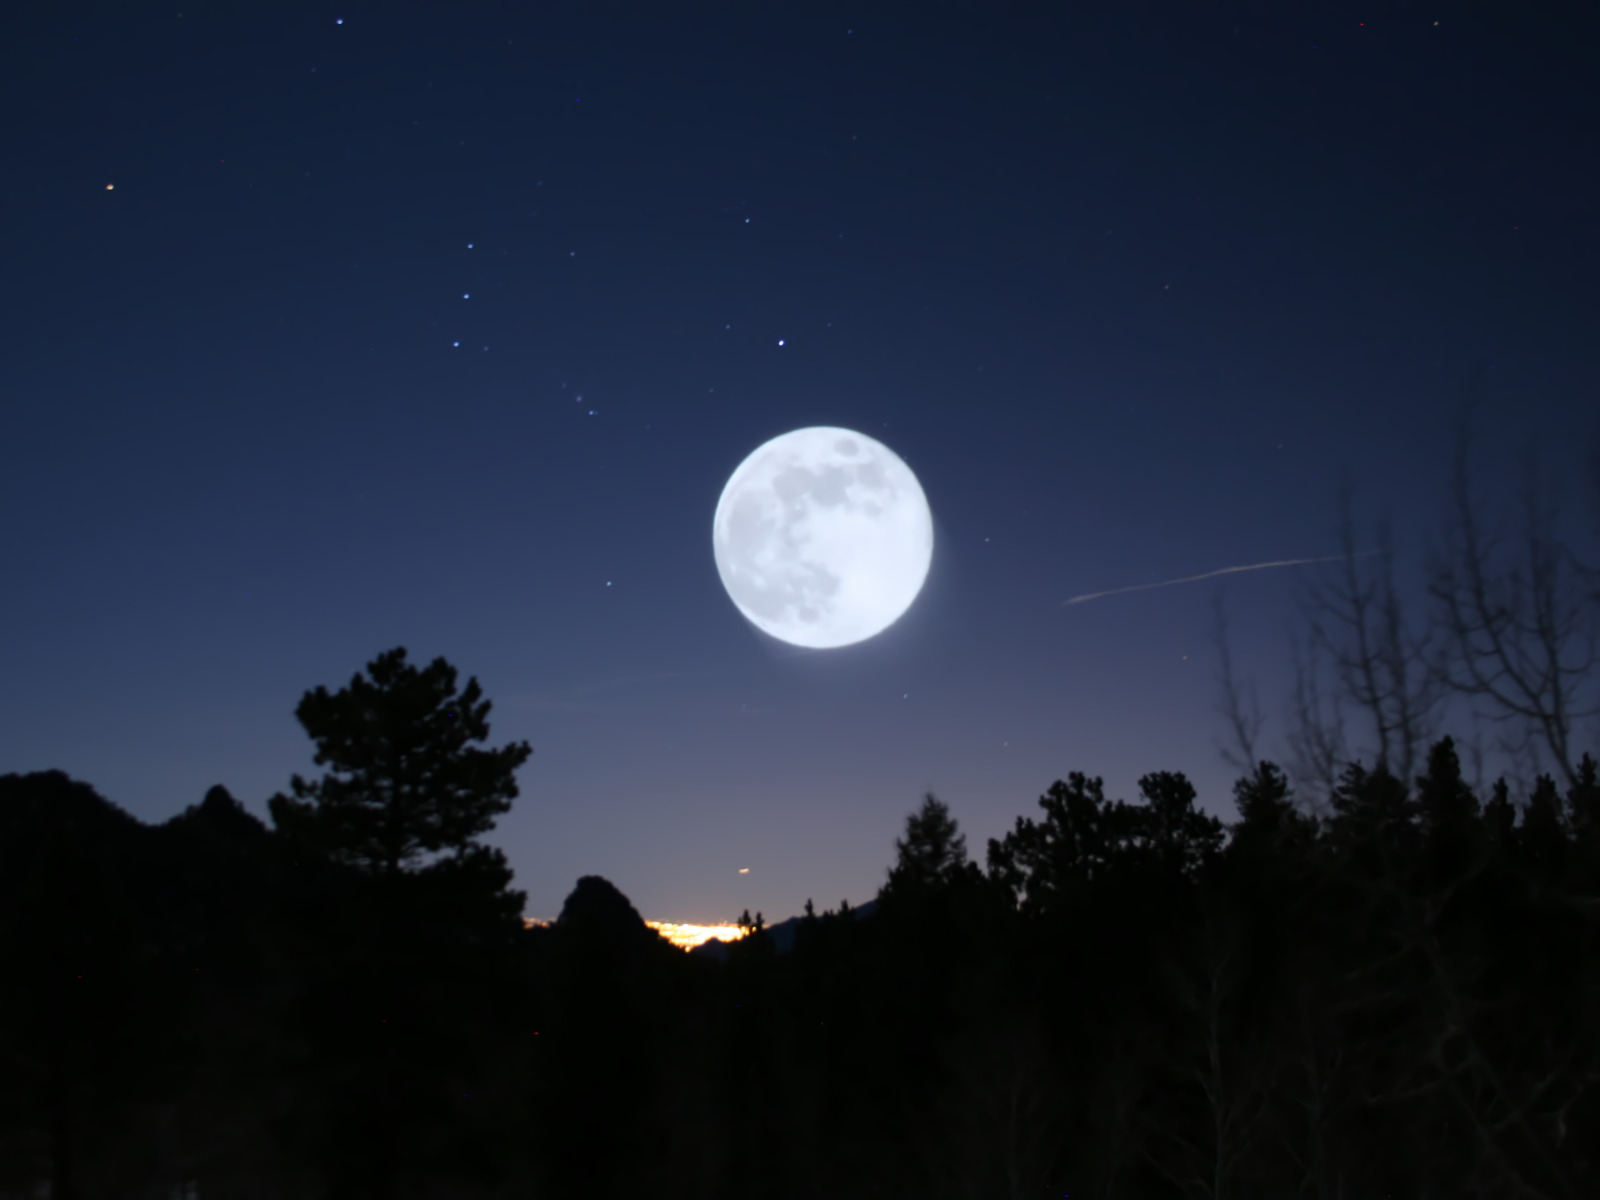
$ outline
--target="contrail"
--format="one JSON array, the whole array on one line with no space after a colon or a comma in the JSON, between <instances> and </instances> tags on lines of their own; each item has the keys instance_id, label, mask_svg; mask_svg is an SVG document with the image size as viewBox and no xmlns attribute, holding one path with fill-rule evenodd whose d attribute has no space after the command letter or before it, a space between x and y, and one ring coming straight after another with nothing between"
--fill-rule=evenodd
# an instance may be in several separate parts
<instances>
[{"instance_id":1,"label":"contrail","mask_svg":"<svg viewBox=\"0 0 1600 1200\"><path fill-rule=\"evenodd\" d=\"M1199 581L1227 574L1254 571L1271 568L1320 563L1342 560L1347 556L1342 555L1274 561L1255 564L1226 567L1201 574L1148 584L1131 586L1075 596L1062 602L1063 607L1073 605L1103 597ZM1363 557L1378 553L1380 551L1369 551L1351 557Z\"/></svg>"}]
</instances>

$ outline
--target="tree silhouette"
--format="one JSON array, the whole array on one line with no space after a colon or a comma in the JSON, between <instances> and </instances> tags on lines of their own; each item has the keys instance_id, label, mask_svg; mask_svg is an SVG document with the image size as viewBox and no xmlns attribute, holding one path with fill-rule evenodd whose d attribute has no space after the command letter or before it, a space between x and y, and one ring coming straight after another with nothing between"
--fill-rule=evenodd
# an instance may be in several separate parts
<instances>
[{"instance_id":1,"label":"tree silhouette","mask_svg":"<svg viewBox=\"0 0 1600 1200\"><path fill-rule=\"evenodd\" d=\"M1576 1200L1600 1189L1600 787L1593 758L1527 786L1500 780L1478 796L1449 738L1420 749L1421 775L1337 759L1322 816L1308 816L1277 765L1259 761L1233 787L1238 819L1223 831L1179 772L1145 774L1136 803L1107 799L1100 780L1070 773L975 866L951 810L930 794L907 819L876 901L823 913L808 899L792 946L778 946L761 913L739 915L746 934L716 958L684 954L650 930L626 896L600 877L583 876L552 927L524 928L505 856L472 840L508 805L525 745L485 751L487 703L441 662L417 670L391 651L339 693L309 692L300 709L328 775L274 800L275 835L221 789L157 828L146 827L63 775L0 776L0 1198L50 1185L61 1196L204 1194L494 1200L508 1196L818 1197L1132 1196L1156 1200L1471 1195L1484 1200Z\"/></svg>"},{"instance_id":2,"label":"tree silhouette","mask_svg":"<svg viewBox=\"0 0 1600 1200\"><path fill-rule=\"evenodd\" d=\"M1182 773L1162 771L1148 774L1140 779L1141 798L1145 803L1136 808L1139 831L1138 842L1166 869L1191 879L1219 852L1224 836L1222 821L1195 808L1196 790Z\"/></svg>"},{"instance_id":3,"label":"tree silhouette","mask_svg":"<svg viewBox=\"0 0 1600 1200\"><path fill-rule=\"evenodd\" d=\"M1568 822L1580 843L1586 845L1591 854L1600 838L1600 766L1591 755L1585 753L1581 759L1568 795Z\"/></svg>"},{"instance_id":4,"label":"tree silhouette","mask_svg":"<svg viewBox=\"0 0 1600 1200\"><path fill-rule=\"evenodd\" d=\"M989 876L1008 891L1026 915L1060 911L1072 896L1080 894L1104 877L1132 838L1134 811L1121 802L1111 803L1105 798L1103 780L1072 771L1065 782L1057 780L1037 802L1044 813L1042 821L1018 816L1013 831L988 843Z\"/></svg>"},{"instance_id":5,"label":"tree silhouette","mask_svg":"<svg viewBox=\"0 0 1600 1200\"><path fill-rule=\"evenodd\" d=\"M951 957L950 939L960 940L961 927L980 915L980 891L986 882L979 867L968 861L965 838L946 804L929 792L918 809L907 817L904 837L895 841L896 858L878 895L885 920L895 925L897 940L904 946L921 947L914 957L926 961Z\"/></svg>"},{"instance_id":6,"label":"tree silhouette","mask_svg":"<svg viewBox=\"0 0 1600 1200\"><path fill-rule=\"evenodd\" d=\"M1272 763L1263 761L1257 764L1251 774L1239 779L1234 788L1234 798L1239 820L1231 829L1228 847L1233 857L1243 854L1276 854L1280 858L1286 857L1290 846L1303 846L1314 834L1315 822L1301 814L1294 804L1290 785L1282 770Z\"/></svg>"},{"instance_id":7,"label":"tree silhouette","mask_svg":"<svg viewBox=\"0 0 1600 1200\"><path fill-rule=\"evenodd\" d=\"M268 803L275 823L292 841L362 870L392 876L417 864L424 854L449 851L461 856L476 837L488 831L519 793L513 772L533 753L525 741L490 750L469 745L487 740L490 707L474 677L458 692L456 669L441 657L421 669L407 663L404 647L382 653L336 694L320 686L304 695L295 714L317 746L315 763L331 768L320 779L308 782L297 774L291 780L293 799L278 793Z\"/></svg>"},{"instance_id":8,"label":"tree silhouette","mask_svg":"<svg viewBox=\"0 0 1600 1200\"><path fill-rule=\"evenodd\" d=\"M930 792L926 794L920 809L908 817L905 837L895 841L897 861L890 870L883 892L886 897L918 895L948 887L967 877L968 862L965 839L946 805Z\"/></svg>"},{"instance_id":9,"label":"tree silhouette","mask_svg":"<svg viewBox=\"0 0 1600 1200\"><path fill-rule=\"evenodd\" d=\"M308 1098L290 1113L284 1136L336 1188L393 1197L409 1178L429 1178L463 1161L468 1081L490 1072L490 1048L479 1034L494 957L519 931L523 894L508 890L512 875L501 851L476 842L518 794L514 771L532 754L525 742L487 749L489 706L475 678L458 689L456 669L441 657L418 669L399 647L378 656L336 693L321 687L305 693L295 713L316 746L315 762L328 770L314 782L293 776L290 796L276 795L268 803L279 837L299 866L293 887L295 958L305 983L289 1018L292 1031L311 1051L299 1080Z\"/></svg>"}]
</instances>

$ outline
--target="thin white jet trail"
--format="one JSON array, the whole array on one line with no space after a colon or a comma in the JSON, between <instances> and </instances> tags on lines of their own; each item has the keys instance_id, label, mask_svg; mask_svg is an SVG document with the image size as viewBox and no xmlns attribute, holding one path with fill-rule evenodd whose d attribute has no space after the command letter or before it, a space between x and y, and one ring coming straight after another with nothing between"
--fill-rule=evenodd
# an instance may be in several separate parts
<instances>
[{"instance_id":1,"label":"thin white jet trail","mask_svg":"<svg viewBox=\"0 0 1600 1200\"><path fill-rule=\"evenodd\" d=\"M1062 602L1063 607L1073 605L1103 597L1199 581L1227 574L1245 572L1271 568L1320 563L1342 560L1347 556L1342 555L1276 561L1227 567L1192 576L1142 585L1137 585L1076 596ZM1367 557L1380 551L1368 551L1351 557Z\"/></svg>"}]
</instances>

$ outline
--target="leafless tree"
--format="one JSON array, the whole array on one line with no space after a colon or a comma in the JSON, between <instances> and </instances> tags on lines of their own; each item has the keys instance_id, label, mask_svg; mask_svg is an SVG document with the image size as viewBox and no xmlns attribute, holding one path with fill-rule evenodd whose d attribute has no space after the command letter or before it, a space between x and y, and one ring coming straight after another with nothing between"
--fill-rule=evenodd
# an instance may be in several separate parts
<instances>
[{"instance_id":1,"label":"leafless tree","mask_svg":"<svg viewBox=\"0 0 1600 1200\"><path fill-rule=\"evenodd\" d=\"M1380 838L1375 872L1352 867L1353 859L1341 851L1324 860L1325 878L1353 890L1376 915L1371 925L1396 931L1384 953L1344 980L1350 985L1346 1010L1398 1002L1415 1008L1418 1029L1427 1033L1379 1090L1363 1100L1382 1104L1428 1097L1440 1099L1465 1121L1476 1153L1473 1176L1482 1182L1481 1195L1528 1200L1576 1200L1581 1193L1560 1153L1568 1113L1600 1080L1600 1047L1590 1030L1565 1038L1550 1027L1541 1028L1536 1045L1517 1052L1494 1048L1483 1032L1483 1017L1511 1003L1506 997L1485 998L1474 985L1487 963L1487 949L1451 950L1441 932L1447 910L1495 865L1492 850L1481 845L1463 873L1430 888L1409 877Z\"/></svg>"},{"instance_id":2,"label":"leafless tree","mask_svg":"<svg viewBox=\"0 0 1600 1200\"><path fill-rule=\"evenodd\" d=\"M1349 480L1341 486L1339 529L1342 558L1328 577L1308 587L1306 606L1310 629L1309 647L1312 656L1330 663L1343 705L1364 719L1372 741L1356 745L1357 754L1370 753L1374 763L1404 780L1411 779L1426 749L1444 687L1429 670L1429 632L1415 630L1407 619L1396 582L1394 545L1387 520L1379 523L1376 552L1359 552Z\"/></svg>"},{"instance_id":3,"label":"leafless tree","mask_svg":"<svg viewBox=\"0 0 1600 1200\"><path fill-rule=\"evenodd\" d=\"M1348 757L1343 713L1337 696L1326 693L1315 661L1301 641L1291 638L1290 657L1294 667L1294 682L1288 704L1287 746L1289 771L1296 784L1296 793L1313 813L1322 810ZM1220 592L1215 607L1212 639L1219 658L1217 712L1224 718L1229 738L1216 742L1222 761L1244 774L1253 771L1261 760L1261 735L1264 724L1254 680L1241 680L1235 667L1228 617Z\"/></svg>"},{"instance_id":4,"label":"leafless tree","mask_svg":"<svg viewBox=\"0 0 1600 1200\"><path fill-rule=\"evenodd\" d=\"M1163 1112L1145 1126L1141 1156L1151 1165L1195 1200L1226 1200L1237 1193L1238 1168L1260 1134L1271 1096L1265 1049L1247 1033L1242 1039L1229 1011L1238 998L1242 982L1242 926L1237 914L1220 912L1216 903L1202 900L1197 937L1172 946L1162 965L1169 993L1176 1001L1186 1027L1185 1052L1173 1065L1180 1083L1195 1087L1204 1102L1204 1122L1192 1131L1173 1124Z\"/></svg>"},{"instance_id":5,"label":"leafless tree","mask_svg":"<svg viewBox=\"0 0 1600 1200\"><path fill-rule=\"evenodd\" d=\"M1434 678L1475 702L1477 709L1503 729L1500 749L1535 772L1549 763L1571 786L1582 751L1582 723L1600 712L1595 700L1596 667L1600 662L1600 603L1595 574L1561 540L1557 526L1557 506L1534 458L1525 467L1522 527L1515 541L1488 531L1472 495L1469 462L1470 437L1464 424L1458 440L1452 490L1452 518L1444 547L1432 565L1430 587L1443 640L1433 664Z\"/></svg>"},{"instance_id":6,"label":"leafless tree","mask_svg":"<svg viewBox=\"0 0 1600 1200\"><path fill-rule=\"evenodd\" d=\"M1219 654L1220 668L1218 683L1221 695L1216 707L1227 723L1231 741L1217 743L1224 761L1237 770L1247 772L1252 771L1259 760L1257 749L1263 722L1254 681L1250 681L1242 687L1235 673L1229 634L1229 622L1222 595L1219 590L1214 607L1213 642Z\"/></svg>"},{"instance_id":7,"label":"leafless tree","mask_svg":"<svg viewBox=\"0 0 1600 1200\"><path fill-rule=\"evenodd\" d=\"M1346 1063L1346 1050L1337 1038L1327 1037L1318 1003L1312 998L1310 981L1302 980L1293 993L1293 1010L1286 1015L1294 1033L1287 1043L1289 1053L1281 1086L1291 1108L1300 1115L1304 1136L1288 1138L1289 1157L1302 1172L1298 1192L1314 1200L1342 1200L1345 1188L1332 1135Z\"/></svg>"},{"instance_id":8,"label":"leafless tree","mask_svg":"<svg viewBox=\"0 0 1600 1200\"><path fill-rule=\"evenodd\" d=\"M960 1088L969 1143L968 1166L972 1195L1020 1200L1037 1195L1046 1182L1067 1133L1064 1099L1056 1082L1039 1016L1030 1009L1017 1008L975 1027L952 1054Z\"/></svg>"},{"instance_id":9,"label":"leafless tree","mask_svg":"<svg viewBox=\"0 0 1600 1200\"><path fill-rule=\"evenodd\" d=\"M1315 657L1299 639L1291 639L1291 656L1294 666L1294 682L1289 702L1290 725L1287 740L1296 794L1305 798L1314 814L1321 815L1337 783L1339 773L1349 757L1344 714L1338 695L1326 691Z\"/></svg>"},{"instance_id":10,"label":"leafless tree","mask_svg":"<svg viewBox=\"0 0 1600 1200\"><path fill-rule=\"evenodd\" d=\"M1387 522L1379 523L1376 550L1359 551L1349 482L1341 490L1339 525L1341 556L1328 575L1309 584L1300 602L1307 633L1291 637L1290 657L1294 675L1287 706L1286 749L1297 792L1313 812L1322 812L1344 766L1359 756L1405 779L1411 778L1424 755L1448 689L1432 667L1431 629L1417 629L1405 611L1396 577L1394 544ZM1230 740L1218 746L1226 763L1248 771L1257 760L1262 720L1252 684L1241 682L1236 672L1228 636L1228 622L1219 599L1213 634L1220 658L1218 711L1226 723Z\"/></svg>"}]
</instances>

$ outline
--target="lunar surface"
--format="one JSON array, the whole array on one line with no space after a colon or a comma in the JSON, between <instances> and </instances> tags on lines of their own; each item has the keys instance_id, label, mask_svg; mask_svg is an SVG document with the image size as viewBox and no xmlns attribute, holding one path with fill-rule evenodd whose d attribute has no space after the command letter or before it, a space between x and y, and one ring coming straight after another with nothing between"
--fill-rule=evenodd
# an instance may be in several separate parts
<instances>
[{"instance_id":1,"label":"lunar surface","mask_svg":"<svg viewBox=\"0 0 1600 1200\"><path fill-rule=\"evenodd\" d=\"M821 649L851 645L881 633L907 610L923 586L931 562L933 535L931 515L923 490L909 467L883 444L860 433L838 427L809 427L786 433L759 446L734 470L719 499L713 522L713 550L722 583L740 612L763 632L796 646Z\"/></svg>"}]
</instances>

